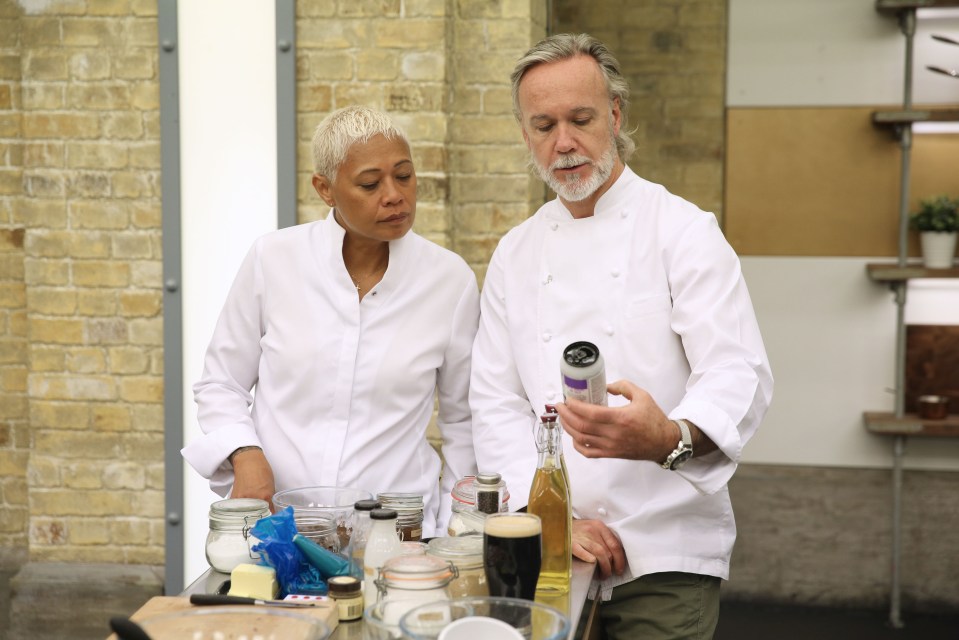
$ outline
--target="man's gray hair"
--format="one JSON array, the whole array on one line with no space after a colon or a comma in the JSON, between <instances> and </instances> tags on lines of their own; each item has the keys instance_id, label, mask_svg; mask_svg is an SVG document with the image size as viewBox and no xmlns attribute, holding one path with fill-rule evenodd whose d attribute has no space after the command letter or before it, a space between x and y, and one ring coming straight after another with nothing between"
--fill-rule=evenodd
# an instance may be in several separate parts
<instances>
[{"instance_id":1,"label":"man's gray hair","mask_svg":"<svg viewBox=\"0 0 959 640\"><path fill-rule=\"evenodd\" d=\"M624 163L635 150L635 144L630 137L627 126L629 99L629 86L621 72L619 63L604 44L588 34L558 34L550 36L533 46L517 63L511 75L512 102L514 114L522 126L522 120L518 96L520 83L526 72L537 65L569 59L582 55L592 57L597 63L604 79L611 105L614 99L618 101L621 114L621 122L620 131L614 135L617 152Z\"/></svg>"},{"instance_id":2,"label":"man's gray hair","mask_svg":"<svg viewBox=\"0 0 959 640\"><path fill-rule=\"evenodd\" d=\"M338 171L351 147L358 142L367 143L374 135L383 135L387 140L400 139L409 144L407 136L386 113L364 106L356 105L342 108L331 113L316 127L312 140L312 150L315 173L326 177L332 183L335 179Z\"/></svg>"}]
</instances>

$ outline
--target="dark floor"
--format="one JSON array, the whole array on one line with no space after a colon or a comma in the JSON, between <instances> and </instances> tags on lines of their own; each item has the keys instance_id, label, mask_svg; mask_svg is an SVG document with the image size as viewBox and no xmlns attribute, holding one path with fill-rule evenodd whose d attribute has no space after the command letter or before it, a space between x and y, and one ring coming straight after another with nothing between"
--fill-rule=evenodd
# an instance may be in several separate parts
<instances>
[{"instance_id":1,"label":"dark floor","mask_svg":"<svg viewBox=\"0 0 959 640\"><path fill-rule=\"evenodd\" d=\"M959 614L939 615L902 613L904 626L899 629L892 628L888 621L888 611L858 610L780 606L771 605L765 606L739 603L722 602L719 624L713 640L959 640Z\"/></svg>"}]
</instances>

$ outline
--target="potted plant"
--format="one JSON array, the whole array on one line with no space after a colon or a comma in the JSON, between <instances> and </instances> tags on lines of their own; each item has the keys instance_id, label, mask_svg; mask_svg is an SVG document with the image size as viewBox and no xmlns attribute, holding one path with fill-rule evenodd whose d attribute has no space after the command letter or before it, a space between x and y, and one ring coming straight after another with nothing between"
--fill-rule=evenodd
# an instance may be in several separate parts
<instances>
[{"instance_id":1,"label":"potted plant","mask_svg":"<svg viewBox=\"0 0 959 640\"><path fill-rule=\"evenodd\" d=\"M959 200L942 195L931 198L922 200L918 211L911 216L910 225L919 232L924 264L926 268L952 268L959 229Z\"/></svg>"}]
</instances>

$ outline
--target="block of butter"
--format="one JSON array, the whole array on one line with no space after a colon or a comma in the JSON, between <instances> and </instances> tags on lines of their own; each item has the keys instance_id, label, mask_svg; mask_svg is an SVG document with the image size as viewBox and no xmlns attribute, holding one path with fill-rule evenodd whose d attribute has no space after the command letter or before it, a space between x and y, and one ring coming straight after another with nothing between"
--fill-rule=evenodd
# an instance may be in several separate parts
<instances>
[{"instance_id":1,"label":"block of butter","mask_svg":"<svg viewBox=\"0 0 959 640\"><path fill-rule=\"evenodd\" d=\"M254 598L268 600L276 598L279 592L279 587L276 577L275 569L271 567L244 563L235 567L231 573L231 585L228 595Z\"/></svg>"}]
</instances>

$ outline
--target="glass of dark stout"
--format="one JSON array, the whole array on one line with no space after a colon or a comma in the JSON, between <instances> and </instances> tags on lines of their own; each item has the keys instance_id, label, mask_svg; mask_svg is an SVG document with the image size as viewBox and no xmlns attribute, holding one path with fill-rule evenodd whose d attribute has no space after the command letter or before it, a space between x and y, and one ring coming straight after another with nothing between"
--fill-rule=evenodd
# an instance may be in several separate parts
<instances>
[{"instance_id":1,"label":"glass of dark stout","mask_svg":"<svg viewBox=\"0 0 959 640\"><path fill-rule=\"evenodd\" d=\"M495 513L487 516L484 523L483 561L490 596L499 597L519 598L531 601L535 599L536 586L541 568L542 544L542 526L540 518L534 514L522 513Z\"/></svg>"}]
</instances>

